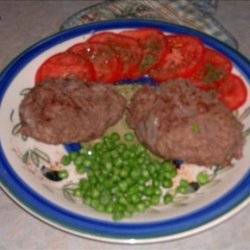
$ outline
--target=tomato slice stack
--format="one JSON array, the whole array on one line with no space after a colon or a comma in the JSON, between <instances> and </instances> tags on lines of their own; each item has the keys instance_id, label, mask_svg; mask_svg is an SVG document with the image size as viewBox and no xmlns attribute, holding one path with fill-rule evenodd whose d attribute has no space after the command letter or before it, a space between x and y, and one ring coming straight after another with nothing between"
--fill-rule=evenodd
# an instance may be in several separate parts
<instances>
[{"instance_id":1,"label":"tomato slice stack","mask_svg":"<svg viewBox=\"0 0 250 250\"><path fill-rule=\"evenodd\" d=\"M82 80L94 83L115 83L124 80L134 80L145 76L149 76L155 81L161 84L170 79L183 78L190 79L195 86L201 90L213 93L232 110L236 110L246 101L247 95L247 89L242 79L236 75L232 73L233 66L231 61L224 55L214 50L204 46L204 43L199 39L193 36L185 35L166 35L157 29L151 28L142 28L140 29L123 31L119 33L107 32L98 33L90 37L86 42L82 42L74 45L64 52L53 55L40 66L36 74L35 83L38 84L45 80L58 77L65 78L74 76Z\"/></svg>"}]
</instances>

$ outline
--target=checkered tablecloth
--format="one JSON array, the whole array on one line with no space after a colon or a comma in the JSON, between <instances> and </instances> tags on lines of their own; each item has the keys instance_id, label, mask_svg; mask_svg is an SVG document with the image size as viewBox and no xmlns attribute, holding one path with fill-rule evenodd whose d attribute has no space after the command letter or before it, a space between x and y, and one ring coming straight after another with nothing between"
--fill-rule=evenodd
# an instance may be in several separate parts
<instances>
[{"instance_id":1,"label":"checkered tablecloth","mask_svg":"<svg viewBox=\"0 0 250 250\"><path fill-rule=\"evenodd\" d=\"M189 27L200 31L210 35L226 43L232 47L237 49L237 40L212 16L216 11L218 0L106 0L106 1L82 10L67 19L61 26L60 30L64 30L70 28L84 24L97 21L108 20L119 18L142 18L147 19L160 20Z\"/></svg>"}]
</instances>

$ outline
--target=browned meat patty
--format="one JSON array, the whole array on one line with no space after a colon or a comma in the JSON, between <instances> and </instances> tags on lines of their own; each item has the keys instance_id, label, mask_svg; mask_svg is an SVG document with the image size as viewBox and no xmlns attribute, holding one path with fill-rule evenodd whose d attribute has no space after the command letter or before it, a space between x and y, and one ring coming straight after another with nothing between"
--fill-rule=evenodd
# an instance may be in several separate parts
<instances>
[{"instance_id":1,"label":"browned meat patty","mask_svg":"<svg viewBox=\"0 0 250 250\"><path fill-rule=\"evenodd\" d=\"M217 164L226 165L230 163L232 158L240 158L244 141L242 133L243 126L233 115L231 111L221 102L215 98L211 97L208 93L197 89L188 80L180 79L166 82L158 87L146 86L142 87L134 96L130 105L127 120L130 127L134 129L139 140L150 148L151 151L167 160L183 160L187 162L202 165L209 166Z\"/></svg>"},{"instance_id":2,"label":"browned meat patty","mask_svg":"<svg viewBox=\"0 0 250 250\"><path fill-rule=\"evenodd\" d=\"M24 135L31 137L43 142L50 144L73 143L95 139L103 135L107 128L113 125L121 119L125 110L126 104L126 100L114 90L112 86L101 84L88 84L76 79L51 79L44 82L40 85L34 87L22 101L19 108L20 118L22 126L21 131Z\"/></svg>"}]
</instances>

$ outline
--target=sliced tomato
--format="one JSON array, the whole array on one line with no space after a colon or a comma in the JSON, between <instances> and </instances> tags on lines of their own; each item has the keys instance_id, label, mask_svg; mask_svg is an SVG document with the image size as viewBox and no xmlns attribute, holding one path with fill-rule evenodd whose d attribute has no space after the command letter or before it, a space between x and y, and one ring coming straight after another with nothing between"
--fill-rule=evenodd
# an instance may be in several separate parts
<instances>
[{"instance_id":1,"label":"sliced tomato","mask_svg":"<svg viewBox=\"0 0 250 250\"><path fill-rule=\"evenodd\" d=\"M217 87L218 98L224 102L231 110L235 110L239 108L240 106L244 104L247 98L247 89L243 81L240 77L233 74L229 74L229 76L219 83Z\"/></svg>"},{"instance_id":2,"label":"sliced tomato","mask_svg":"<svg viewBox=\"0 0 250 250\"><path fill-rule=\"evenodd\" d=\"M209 90L216 87L217 82L218 83L227 77L230 73L232 69L232 64L230 60L222 54L214 50L207 48L205 48L203 61L201 63L199 68L190 78L197 87L204 90Z\"/></svg>"},{"instance_id":3,"label":"sliced tomato","mask_svg":"<svg viewBox=\"0 0 250 250\"><path fill-rule=\"evenodd\" d=\"M86 59L72 53L67 52L63 52L54 55L48 59L41 65L36 73L35 79L35 83L38 84L45 80L46 80L50 78L66 78L70 76L74 76L82 80L90 81L94 81L96 80L93 66L90 61Z\"/></svg>"},{"instance_id":4,"label":"sliced tomato","mask_svg":"<svg viewBox=\"0 0 250 250\"><path fill-rule=\"evenodd\" d=\"M170 53L166 54L164 58L158 66L152 68L149 74L155 80L159 82L165 81L165 80L188 76L195 72L200 64L203 58L204 52L204 47L202 41L192 36L184 35L168 35L165 40L167 45L170 49Z\"/></svg>"},{"instance_id":5,"label":"sliced tomato","mask_svg":"<svg viewBox=\"0 0 250 250\"><path fill-rule=\"evenodd\" d=\"M114 33L108 32L102 32L91 37L88 41L91 42L102 42L107 44L111 46L111 47L118 55L122 63L122 79L131 78L131 77L137 70L141 61L142 55L142 49L137 40L129 37Z\"/></svg>"},{"instance_id":6,"label":"sliced tomato","mask_svg":"<svg viewBox=\"0 0 250 250\"><path fill-rule=\"evenodd\" d=\"M134 38L138 41L142 48L142 59L141 61L138 69L133 76L133 78L138 78L142 76L143 76L149 72L151 68L160 63L161 61L165 56L168 52L168 48L166 45L165 40L165 36L160 30L148 28L141 28L143 29L125 31L121 32L122 35Z\"/></svg>"},{"instance_id":7,"label":"sliced tomato","mask_svg":"<svg viewBox=\"0 0 250 250\"><path fill-rule=\"evenodd\" d=\"M112 83L121 80L121 71L122 67L121 62L119 58L115 52L110 47L110 46L104 43L96 42L85 42L81 43L78 43L67 50L71 52L83 57L84 58L88 58L91 62L92 63L95 70L96 76L96 81L106 83Z\"/></svg>"}]
</instances>

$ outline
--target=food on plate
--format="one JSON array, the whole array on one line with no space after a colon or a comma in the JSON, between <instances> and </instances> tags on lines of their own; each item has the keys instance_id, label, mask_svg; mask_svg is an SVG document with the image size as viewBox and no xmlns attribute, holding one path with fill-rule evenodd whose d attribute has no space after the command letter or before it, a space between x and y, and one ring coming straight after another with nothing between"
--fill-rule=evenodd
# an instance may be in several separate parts
<instances>
[{"instance_id":1,"label":"food on plate","mask_svg":"<svg viewBox=\"0 0 250 250\"><path fill-rule=\"evenodd\" d=\"M96 77L96 82L111 83L121 80L121 75L122 65L119 57L112 48L108 45L104 43L98 42L82 42L84 43L79 43L75 45L68 49L68 51L77 55L84 59L86 58L91 61L95 71Z\"/></svg>"},{"instance_id":2,"label":"food on plate","mask_svg":"<svg viewBox=\"0 0 250 250\"><path fill-rule=\"evenodd\" d=\"M182 78L190 79L195 86L201 90L208 91L214 94L226 104L232 110L236 110L246 102L247 90L243 81L232 73L233 66L231 60L221 53L205 46L202 40L194 36L179 34L167 35L157 29L151 28L142 28L140 29L127 30L116 33L106 31L92 35L87 41L75 44L66 50L47 59L38 70L36 76L36 84L40 83L45 80L54 77L58 77L65 78L69 76L74 76L86 81L97 82L101 82L110 84L138 79L142 77L150 77L152 81L162 85L166 80Z\"/></svg>"},{"instance_id":3,"label":"food on plate","mask_svg":"<svg viewBox=\"0 0 250 250\"><path fill-rule=\"evenodd\" d=\"M111 49L115 51L119 57L121 61L122 65L121 75L121 79L128 79L132 77L134 73L138 70L140 62L141 62L142 54L142 48L139 44L137 40L130 37L124 36L123 35L110 32L101 32L103 33L98 33L92 36L88 41L89 42L100 42L105 43L111 47Z\"/></svg>"},{"instance_id":4,"label":"food on plate","mask_svg":"<svg viewBox=\"0 0 250 250\"><path fill-rule=\"evenodd\" d=\"M99 137L103 135L107 128L113 125L121 119L125 110L126 104L126 100L114 90L113 86L101 84L87 84L80 80L73 78L63 79L61 78L47 80L41 84L35 86L25 97L22 101L19 108L21 126L21 133L27 136L32 137L40 141L51 144L56 144L88 141Z\"/></svg>"},{"instance_id":5,"label":"food on plate","mask_svg":"<svg viewBox=\"0 0 250 250\"><path fill-rule=\"evenodd\" d=\"M209 166L218 164L225 166L229 164L233 158L240 158L244 141L242 132L243 128L242 124L237 120L232 113L221 101L205 92L198 89L188 80L182 79L171 80L157 87L145 86L138 90L134 96L130 105L127 120L130 127L134 129L139 140L143 143L148 146L151 151L167 160L173 160L180 159L186 162Z\"/></svg>"},{"instance_id":6,"label":"food on plate","mask_svg":"<svg viewBox=\"0 0 250 250\"><path fill-rule=\"evenodd\" d=\"M66 78L72 76L74 76L82 80L90 81L94 81L96 80L95 73L93 66L88 59L79 56L69 52L62 52L57 54L56 54L51 57L44 62L39 68L36 73L35 80L36 84L38 84L48 79L53 78Z\"/></svg>"},{"instance_id":7,"label":"food on plate","mask_svg":"<svg viewBox=\"0 0 250 250\"><path fill-rule=\"evenodd\" d=\"M104 212L112 215L113 220L117 221L127 217L131 217L134 213L143 212L150 207L155 206L161 203L168 204L172 202L176 193L181 193L186 194L193 191L191 185L184 179L180 181L179 185L175 185L174 179L178 173L174 165L170 162L165 162L151 155L145 147L141 144L137 144L133 133L126 133L122 136L116 132L104 136L99 142L84 146L78 151L72 151L61 158L61 163L66 166L73 164L77 173L84 175L73 189L73 196L81 199L83 203L90 206L100 212ZM62 178L67 178L67 170L59 173Z\"/></svg>"},{"instance_id":8,"label":"food on plate","mask_svg":"<svg viewBox=\"0 0 250 250\"><path fill-rule=\"evenodd\" d=\"M169 49L165 41L165 37L163 33L159 30L151 28L143 28L141 29L124 31L120 33L125 36L131 37L137 40L141 46L143 55L138 69L132 77L132 79L138 78L143 76L149 72L151 68L157 65L165 56L168 53Z\"/></svg>"},{"instance_id":9,"label":"food on plate","mask_svg":"<svg viewBox=\"0 0 250 250\"><path fill-rule=\"evenodd\" d=\"M67 194L79 198L86 204L100 212L110 213L115 221L131 216L137 212L143 212L154 205L172 203L178 195L194 192L211 181L218 169L230 165L233 159L241 158L244 141L243 126L231 113L245 103L247 96L247 89L242 79L232 72L233 65L229 59L222 54L205 46L200 39L187 35L167 35L157 29L143 28L113 33L108 31L95 34L85 41L73 45L62 52L51 56L38 69L35 80L36 85L24 98L19 106L20 124L14 129L24 135L49 144L64 144L79 143L65 146L69 152L62 156L60 163L54 168L50 166L42 168L43 176L52 181L62 181L72 176L72 170L78 182L74 182ZM33 161L30 149L25 154Z\"/></svg>"},{"instance_id":10,"label":"food on plate","mask_svg":"<svg viewBox=\"0 0 250 250\"><path fill-rule=\"evenodd\" d=\"M150 71L149 74L155 81L160 82L170 79L181 77L186 77L197 71L198 66L202 63L202 61L204 54L204 46L201 40L195 37L190 36L186 35L170 35L165 37L166 44L169 48L169 51L157 66L153 67Z\"/></svg>"}]
</instances>

